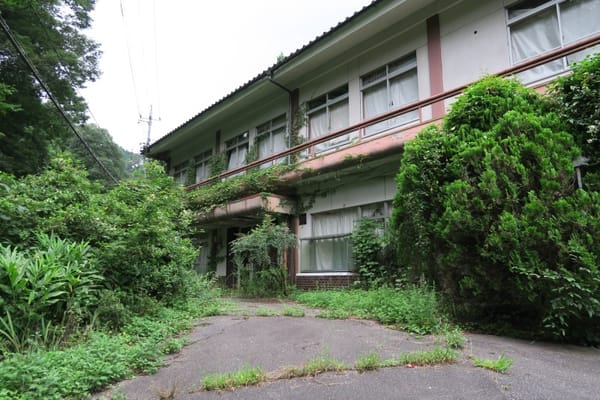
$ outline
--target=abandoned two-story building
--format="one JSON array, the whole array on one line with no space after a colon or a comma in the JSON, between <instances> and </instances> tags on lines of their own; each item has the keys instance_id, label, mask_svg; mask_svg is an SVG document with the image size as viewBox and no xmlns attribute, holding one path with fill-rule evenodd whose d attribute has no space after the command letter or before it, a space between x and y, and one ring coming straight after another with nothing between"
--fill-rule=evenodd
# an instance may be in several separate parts
<instances>
[{"instance_id":1,"label":"abandoned two-story building","mask_svg":"<svg viewBox=\"0 0 600 400\"><path fill-rule=\"evenodd\" d=\"M598 49L600 41L600 0L377 0L314 40L261 73L148 147L145 152L147 156L165 161L170 174L190 190L258 168L295 161L295 168L283 177L290 182L281 192L255 193L221 205L196 221L205 231L197 240L202 247L198 265L200 271L214 270L218 276L227 277L235 272L227 244L239 234L258 224L267 212L288 223L298 239L297 248L286 257L290 278L298 287L345 285L353 279L351 231L359 218L387 219L390 215L396 188L395 182L404 143L413 138L425 125L438 122L464 86L488 74L515 75L526 84L540 88L554 77L568 71L569 64ZM211 177L210 162L217 155L224 161L224 170Z\"/></svg>"}]
</instances>

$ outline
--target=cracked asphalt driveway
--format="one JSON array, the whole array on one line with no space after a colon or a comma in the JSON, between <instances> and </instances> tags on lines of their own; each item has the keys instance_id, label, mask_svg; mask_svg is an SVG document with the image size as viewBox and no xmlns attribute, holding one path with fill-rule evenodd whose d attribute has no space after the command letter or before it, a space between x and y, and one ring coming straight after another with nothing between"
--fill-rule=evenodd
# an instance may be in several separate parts
<instances>
[{"instance_id":1,"label":"cracked asphalt driveway","mask_svg":"<svg viewBox=\"0 0 600 400\"><path fill-rule=\"evenodd\" d=\"M468 341L457 363L450 365L410 368L402 367L386 368L364 373L353 371L323 374L315 378L300 378L270 382L226 392L205 392L199 390L202 377L214 373L234 372L246 366L259 367L266 372L276 371L287 366L300 366L317 356L328 355L351 366L362 356L376 352L382 359L395 358L406 352L430 348L435 345L435 338L427 336L419 338L366 320L331 320L315 318L316 311L306 309L306 316L297 318L280 316L256 317L257 309L281 310L287 303L236 300L237 311L229 315L203 318L188 336L190 343L178 353L168 357L165 366L153 375L136 377L122 382L101 395L109 398L114 393L121 392L130 400L173 399L181 400L204 399L463 399L521 399L526 400L579 399L600 400L600 349L530 342L514 339L484 335L467 334ZM502 353L515 362L506 375L474 367L468 356L496 359Z\"/></svg>"}]
</instances>

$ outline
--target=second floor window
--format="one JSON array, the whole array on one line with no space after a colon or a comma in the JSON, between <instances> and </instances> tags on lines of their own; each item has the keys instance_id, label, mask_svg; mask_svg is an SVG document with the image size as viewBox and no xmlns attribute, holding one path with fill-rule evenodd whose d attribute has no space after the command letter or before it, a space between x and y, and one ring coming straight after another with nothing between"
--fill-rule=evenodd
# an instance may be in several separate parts
<instances>
[{"instance_id":1,"label":"second floor window","mask_svg":"<svg viewBox=\"0 0 600 400\"><path fill-rule=\"evenodd\" d=\"M287 148L286 138L287 140L286 130L287 122L285 113L284 114L276 118L257 127L257 134L256 141L258 149L258 159L263 158L284 150ZM263 167L273 165L273 162L269 162L261 165Z\"/></svg>"},{"instance_id":2,"label":"second floor window","mask_svg":"<svg viewBox=\"0 0 600 400\"><path fill-rule=\"evenodd\" d=\"M313 139L344 128L349 125L348 85L344 85L314 99L308 102L309 138ZM349 141L349 134L346 134L319 145L315 146L317 152L323 151Z\"/></svg>"},{"instance_id":3,"label":"second floor window","mask_svg":"<svg viewBox=\"0 0 600 400\"><path fill-rule=\"evenodd\" d=\"M552 0L525 0L507 8L508 26L510 34L511 57L512 63L516 64L544 53L577 41L587 36L600 32L600 0ZM582 52L542 65L519 75L524 82L528 83L554 75L565 70L569 63L576 61L597 50L587 49Z\"/></svg>"},{"instance_id":4,"label":"second floor window","mask_svg":"<svg viewBox=\"0 0 600 400\"><path fill-rule=\"evenodd\" d=\"M182 185L187 185L188 183L188 162L184 162L179 164L174 167L174 172L173 177L175 181Z\"/></svg>"},{"instance_id":5,"label":"second floor window","mask_svg":"<svg viewBox=\"0 0 600 400\"><path fill-rule=\"evenodd\" d=\"M248 151L249 143L249 136L247 131L241 134L230 139L225 141L226 149L225 148L227 159L227 170L231 170L245 165L246 161L246 156Z\"/></svg>"},{"instance_id":6,"label":"second floor window","mask_svg":"<svg viewBox=\"0 0 600 400\"><path fill-rule=\"evenodd\" d=\"M400 107L418 100L417 61L414 53L392 62L368 74L364 75L361 79L364 118L368 119ZM376 133L417 120L419 116L418 111L412 111L365 128L365 136Z\"/></svg>"},{"instance_id":7,"label":"second floor window","mask_svg":"<svg viewBox=\"0 0 600 400\"><path fill-rule=\"evenodd\" d=\"M209 165L212 154L212 150L208 150L198 155L194 158L195 166L195 182L200 182L209 178L210 174L210 169Z\"/></svg>"}]
</instances>

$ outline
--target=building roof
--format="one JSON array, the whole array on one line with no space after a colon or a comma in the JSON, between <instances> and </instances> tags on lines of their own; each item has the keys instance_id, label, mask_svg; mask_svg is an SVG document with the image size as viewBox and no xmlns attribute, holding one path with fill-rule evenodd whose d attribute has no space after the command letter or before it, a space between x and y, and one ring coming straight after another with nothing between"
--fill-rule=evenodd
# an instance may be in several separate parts
<instances>
[{"instance_id":1,"label":"building roof","mask_svg":"<svg viewBox=\"0 0 600 400\"><path fill-rule=\"evenodd\" d=\"M373 0L371 3L361 9L345 19L327 31L318 36L314 39L263 71L225 96L186 121L161 138L151 144L148 148L143 150L143 153L150 153L153 147L173 136L173 135L196 119L200 118L207 113L237 94L243 91L253 84L261 80L272 76L273 72L294 60L310 49L342 28L358 18L369 10L385 0Z\"/></svg>"}]
</instances>

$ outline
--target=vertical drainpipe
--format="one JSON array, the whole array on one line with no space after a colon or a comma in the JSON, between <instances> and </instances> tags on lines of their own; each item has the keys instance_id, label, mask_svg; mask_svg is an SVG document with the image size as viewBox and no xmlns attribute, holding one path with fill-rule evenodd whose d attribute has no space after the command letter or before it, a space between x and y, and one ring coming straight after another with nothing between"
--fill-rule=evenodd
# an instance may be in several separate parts
<instances>
[{"instance_id":1,"label":"vertical drainpipe","mask_svg":"<svg viewBox=\"0 0 600 400\"><path fill-rule=\"evenodd\" d=\"M294 114L298 108L299 96L299 90L297 89L291 90L277 82L273 78L273 70L271 70L268 79L271 83L280 88L288 93L288 114L286 123L288 135L288 148L291 148L292 133L294 120ZM288 270L288 277L293 284L295 284L295 276L298 269L299 255L296 246L293 250L289 250L293 256L288 258L287 266ZM294 233L298 238L298 217L294 216L290 222L288 219L288 223L292 228ZM287 157L288 164L291 164L291 156L289 153ZM290 259L292 264L290 269Z\"/></svg>"},{"instance_id":2,"label":"vertical drainpipe","mask_svg":"<svg viewBox=\"0 0 600 400\"><path fill-rule=\"evenodd\" d=\"M288 148L292 147L291 144L293 121L293 114L294 110L293 109L294 97L297 97L298 93L298 90L291 90L287 88L273 79L273 72L271 69L268 79L271 83L280 88L288 93L288 115L286 123L287 127L288 137ZM291 155L287 154L288 164L289 164L291 160Z\"/></svg>"}]
</instances>

